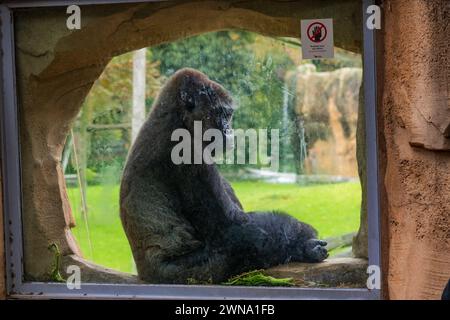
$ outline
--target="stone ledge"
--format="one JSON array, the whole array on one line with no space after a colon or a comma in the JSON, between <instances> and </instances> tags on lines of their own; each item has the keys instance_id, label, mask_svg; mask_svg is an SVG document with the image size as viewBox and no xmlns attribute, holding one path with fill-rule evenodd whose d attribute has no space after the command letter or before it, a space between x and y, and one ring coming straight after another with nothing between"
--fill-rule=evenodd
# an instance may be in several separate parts
<instances>
[{"instance_id":1,"label":"stone ledge","mask_svg":"<svg viewBox=\"0 0 450 320\"><path fill-rule=\"evenodd\" d=\"M367 274L366 272L368 264L367 260L356 258L332 258L319 263L291 263L270 268L265 270L264 274L278 278L293 278L295 285L299 287L335 287L362 288L366 288ZM90 283L106 283L129 284L143 284L136 275L121 272L100 266L74 255L62 257L62 270L65 270L68 265L78 265L81 269L83 276L83 281ZM63 276L69 276L63 272Z\"/></svg>"},{"instance_id":2,"label":"stone ledge","mask_svg":"<svg viewBox=\"0 0 450 320\"><path fill-rule=\"evenodd\" d=\"M88 283L100 283L123 284L143 284L139 280L137 276L129 273L125 273L101 266L86 260L78 256L74 255L70 255L68 256L63 256L61 261L62 265L62 270L63 276L67 278L69 275L66 274L65 271L69 265L76 265L80 268L82 277L82 281Z\"/></svg>"},{"instance_id":3,"label":"stone ledge","mask_svg":"<svg viewBox=\"0 0 450 320\"><path fill-rule=\"evenodd\" d=\"M291 263L274 267L264 270L264 274L278 278L293 278L296 287L335 287L362 288L366 288L367 274L366 272L368 264L367 260L356 258L332 258L319 263ZM75 255L70 255L62 257L62 270L66 270L67 265L78 265L82 272L84 282L93 283L139 284L143 284L136 275L121 272L100 266ZM63 274L66 278L68 275L63 272Z\"/></svg>"},{"instance_id":4,"label":"stone ledge","mask_svg":"<svg viewBox=\"0 0 450 320\"><path fill-rule=\"evenodd\" d=\"M356 258L331 258L319 263L290 263L285 265L281 265L265 270L265 274L278 278L293 278L296 286L305 287L341 287L362 288L366 288L368 260Z\"/></svg>"}]
</instances>

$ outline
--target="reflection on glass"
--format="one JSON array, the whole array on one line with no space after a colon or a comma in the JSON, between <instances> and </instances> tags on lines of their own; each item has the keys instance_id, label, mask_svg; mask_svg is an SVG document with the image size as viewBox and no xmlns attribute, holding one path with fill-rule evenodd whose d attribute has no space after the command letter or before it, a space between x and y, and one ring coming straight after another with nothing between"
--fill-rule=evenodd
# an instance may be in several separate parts
<instances>
[{"instance_id":1,"label":"reflection on glass","mask_svg":"<svg viewBox=\"0 0 450 320\"><path fill-rule=\"evenodd\" d=\"M356 127L358 112L358 99L362 73L360 56L336 49L336 59L302 61L298 39L276 39L241 31L222 31L202 35L146 49L146 72L145 103L147 116L160 89L174 72L184 67L190 67L199 70L229 90L239 106L233 117L233 127L244 129L278 129L280 134L279 165L276 171L258 159L257 164L219 165L220 171L230 182L246 211L281 210L313 226L318 230L320 238L336 237L356 232L359 226L359 213L361 202L361 188L359 183L356 156ZM94 85L85 102L67 141L63 158L68 194L77 225L73 230L86 259L120 271L136 273L130 248L119 219L119 183L132 138L133 52L114 58ZM348 244L330 251L331 256L349 254L351 249Z\"/></svg>"}]
</instances>

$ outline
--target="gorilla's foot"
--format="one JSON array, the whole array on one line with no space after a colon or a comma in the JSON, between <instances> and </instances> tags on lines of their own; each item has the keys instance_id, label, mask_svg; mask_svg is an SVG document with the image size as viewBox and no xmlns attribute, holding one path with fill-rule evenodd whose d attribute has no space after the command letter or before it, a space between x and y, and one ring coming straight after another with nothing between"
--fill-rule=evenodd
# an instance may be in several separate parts
<instances>
[{"instance_id":1,"label":"gorilla's foot","mask_svg":"<svg viewBox=\"0 0 450 320\"><path fill-rule=\"evenodd\" d=\"M327 242L322 240L315 239L311 239L307 241L305 251L305 256L308 262L320 262L327 258L328 257L328 253L326 248Z\"/></svg>"}]
</instances>

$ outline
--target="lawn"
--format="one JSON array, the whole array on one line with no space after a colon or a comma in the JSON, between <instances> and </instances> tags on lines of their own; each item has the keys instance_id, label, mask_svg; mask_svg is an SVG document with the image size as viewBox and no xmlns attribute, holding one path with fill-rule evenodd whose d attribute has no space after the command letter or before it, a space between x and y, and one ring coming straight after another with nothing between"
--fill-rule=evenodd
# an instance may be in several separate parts
<instances>
[{"instance_id":1,"label":"lawn","mask_svg":"<svg viewBox=\"0 0 450 320\"><path fill-rule=\"evenodd\" d=\"M359 183L353 182L346 183L303 186L292 184L272 184L261 182L248 181L231 183L246 211L267 210L278 210L286 212L295 217L314 226L318 231L321 238L329 237L357 231L359 224L359 212L361 197L361 191ZM92 248L89 244L86 224L82 218L79 192L78 188L68 188L68 193L77 225L72 231L77 239L85 257L99 264L118 270L126 272L135 272L131 252L119 218L119 203L118 199L119 185L102 185L100 186L89 186L87 191L88 215L88 226Z\"/></svg>"}]
</instances>

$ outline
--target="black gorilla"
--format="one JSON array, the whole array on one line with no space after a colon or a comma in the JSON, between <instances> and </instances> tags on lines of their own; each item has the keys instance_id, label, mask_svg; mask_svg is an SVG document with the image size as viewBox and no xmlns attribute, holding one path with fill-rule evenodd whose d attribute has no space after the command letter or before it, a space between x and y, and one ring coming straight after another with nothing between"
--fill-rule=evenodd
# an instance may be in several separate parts
<instances>
[{"instance_id":1,"label":"black gorilla","mask_svg":"<svg viewBox=\"0 0 450 320\"><path fill-rule=\"evenodd\" d=\"M129 154L122 178L120 194L121 219L133 252L139 277L148 283L185 283L190 279L219 283L236 274L255 269L268 267L292 261L319 262L327 257L324 241L316 240L316 231L310 226L282 213L245 213L232 188L220 174L215 164L174 164L171 158L171 151L177 142L171 141L172 131L182 127L193 134L194 121L202 121L203 131L213 127L222 131L224 140L229 136L234 103L223 87L212 81L205 75L193 69L182 69L172 76L162 90L138 136Z\"/></svg>"}]
</instances>

